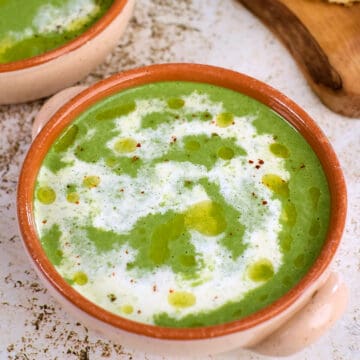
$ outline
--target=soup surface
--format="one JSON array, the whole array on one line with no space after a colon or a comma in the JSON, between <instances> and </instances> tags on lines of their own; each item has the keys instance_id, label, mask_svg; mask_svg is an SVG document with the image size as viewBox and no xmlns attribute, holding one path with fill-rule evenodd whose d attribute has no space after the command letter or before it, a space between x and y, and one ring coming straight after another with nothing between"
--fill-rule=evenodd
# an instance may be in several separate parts
<instances>
[{"instance_id":1,"label":"soup surface","mask_svg":"<svg viewBox=\"0 0 360 360\"><path fill-rule=\"evenodd\" d=\"M140 322L172 327L194 327L223 323L244 317L270 304L283 295L303 277L321 250L328 226L330 198L326 179L317 157L299 133L273 111L251 98L230 90L206 84L186 82L165 82L146 85L121 92L100 101L76 118L51 147L39 171L34 196L34 208L37 230L47 256L66 281L85 297L109 311Z\"/></svg>"},{"instance_id":2,"label":"soup surface","mask_svg":"<svg viewBox=\"0 0 360 360\"><path fill-rule=\"evenodd\" d=\"M106 12L113 2L113 0L0 0L0 64L30 58L56 48L77 37L96 21Z\"/></svg>"}]
</instances>

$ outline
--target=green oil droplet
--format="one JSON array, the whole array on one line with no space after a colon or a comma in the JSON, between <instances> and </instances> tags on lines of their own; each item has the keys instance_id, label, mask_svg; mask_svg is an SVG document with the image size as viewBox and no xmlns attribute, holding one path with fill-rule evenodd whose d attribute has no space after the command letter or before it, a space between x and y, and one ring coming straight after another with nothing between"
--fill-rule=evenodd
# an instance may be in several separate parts
<instances>
[{"instance_id":1,"label":"green oil droplet","mask_svg":"<svg viewBox=\"0 0 360 360\"><path fill-rule=\"evenodd\" d=\"M312 204L313 209L316 209L318 206L318 204L320 196L320 189L315 187L313 187L309 189L309 192L310 200Z\"/></svg>"},{"instance_id":2,"label":"green oil droplet","mask_svg":"<svg viewBox=\"0 0 360 360\"><path fill-rule=\"evenodd\" d=\"M79 194L75 192L71 192L67 194L66 198L69 203L75 203L79 202L80 198Z\"/></svg>"},{"instance_id":3,"label":"green oil droplet","mask_svg":"<svg viewBox=\"0 0 360 360\"><path fill-rule=\"evenodd\" d=\"M171 306L178 308L185 308L193 306L196 302L196 298L195 295L189 292L181 291L177 291L170 293L168 296L168 301Z\"/></svg>"},{"instance_id":4,"label":"green oil droplet","mask_svg":"<svg viewBox=\"0 0 360 360\"><path fill-rule=\"evenodd\" d=\"M309 231L309 235L313 237L317 236L319 234L320 230L320 224L319 220L315 219L314 219L311 224Z\"/></svg>"},{"instance_id":5,"label":"green oil droplet","mask_svg":"<svg viewBox=\"0 0 360 360\"><path fill-rule=\"evenodd\" d=\"M196 151L200 149L200 143L198 141L192 140L187 140L185 143L185 149L189 151Z\"/></svg>"},{"instance_id":6,"label":"green oil droplet","mask_svg":"<svg viewBox=\"0 0 360 360\"><path fill-rule=\"evenodd\" d=\"M132 112L136 109L136 105L135 102L129 102L131 103L121 104L113 107L109 109L105 109L97 114L96 117L97 120L107 120L112 119L126 115L130 114Z\"/></svg>"},{"instance_id":7,"label":"green oil droplet","mask_svg":"<svg viewBox=\"0 0 360 360\"><path fill-rule=\"evenodd\" d=\"M228 160L232 159L234 155L234 151L231 148L227 147L220 147L217 153L218 157L222 158L224 160Z\"/></svg>"},{"instance_id":8,"label":"green oil droplet","mask_svg":"<svg viewBox=\"0 0 360 360\"><path fill-rule=\"evenodd\" d=\"M289 149L285 146L279 143L272 143L270 146L270 151L275 155L278 157L283 158L288 158L290 155Z\"/></svg>"},{"instance_id":9,"label":"green oil droplet","mask_svg":"<svg viewBox=\"0 0 360 360\"><path fill-rule=\"evenodd\" d=\"M220 113L216 118L216 122L217 126L222 127L222 128L227 127L233 124L234 120L234 116L233 114L228 112L223 112L225 113Z\"/></svg>"},{"instance_id":10,"label":"green oil droplet","mask_svg":"<svg viewBox=\"0 0 360 360\"><path fill-rule=\"evenodd\" d=\"M291 248L293 241L293 239L291 235L289 234L281 234L280 237L280 246L283 252L289 252Z\"/></svg>"},{"instance_id":11,"label":"green oil droplet","mask_svg":"<svg viewBox=\"0 0 360 360\"><path fill-rule=\"evenodd\" d=\"M215 236L225 231L227 224L224 216L222 207L218 204L210 200L207 200L200 202L193 205L186 211L185 216L185 224L188 228L193 229L207 236Z\"/></svg>"},{"instance_id":12,"label":"green oil droplet","mask_svg":"<svg viewBox=\"0 0 360 360\"><path fill-rule=\"evenodd\" d=\"M86 274L84 272L80 271L76 273L75 273L73 277L73 279L74 283L81 286L87 284L88 280L88 278Z\"/></svg>"},{"instance_id":13,"label":"green oil droplet","mask_svg":"<svg viewBox=\"0 0 360 360\"><path fill-rule=\"evenodd\" d=\"M134 139L130 138L122 138L115 143L114 148L117 152L124 153L130 153L135 151L136 149L137 143Z\"/></svg>"},{"instance_id":14,"label":"green oil droplet","mask_svg":"<svg viewBox=\"0 0 360 360\"><path fill-rule=\"evenodd\" d=\"M182 99L180 98L172 98L167 100L168 107L172 109L179 109L183 107L185 103L186 102Z\"/></svg>"},{"instance_id":15,"label":"green oil droplet","mask_svg":"<svg viewBox=\"0 0 360 360\"><path fill-rule=\"evenodd\" d=\"M83 181L83 186L87 187L88 188L93 188L97 187L100 183L100 177L98 176L86 176Z\"/></svg>"},{"instance_id":16,"label":"green oil droplet","mask_svg":"<svg viewBox=\"0 0 360 360\"><path fill-rule=\"evenodd\" d=\"M134 310L132 305L126 304L127 305L123 305L121 308L121 312L127 315L128 315L132 314Z\"/></svg>"},{"instance_id":17,"label":"green oil droplet","mask_svg":"<svg viewBox=\"0 0 360 360\"><path fill-rule=\"evenodd\" d=\"M267 259L261 259L251 265L248 269L248 275L250 279L256 282L264 282L270 280L274 275L274 271L272 263Z\"/></svg>"},{"instance_id":18,"label":"green oil droplet","mask_svg":"<svg viewBox=\"0 0 360 360\"><path fill-rule=\"evenodd\" d=\"M304 254L301 254L297 256L294 260L294 264L297 268L301 268L304 267L305 262L305 258Z\"/></svg>"},{"instance_id":19,"label":"green oil droplet","mask_svg":"<svg viewBox=\"0 0 360 360\"><path fill-rule=\"evenodd\" d=\"M51 187L46 186L38 188L36 195L36 196L39 201L44 204L48 205L53 203L56 199L56 194L54 190Z\"/></svg>"},{"instance_id":20,"label":"green oil droplet","mask_svg":"<svg viewBox=\"0 0 360 360\"><path fill-rule=\"evenodd\" d=\"M280 177L278 175L272 174L265 174L262 178L262 183L277 195L281 196L282 197L287 197L289 196L289 192L288 183Z\"/></svg>"},{"instance_id":21,"label":"green oil droplet","mask_svg":"<svg viewBox=\"0 0 360 360\"><path fill-rule=\"evenodd\" d=\"M78 132L78 127L75 125L71 125L65 132L54 144L54 150L57 152L62 152L68 149L74 142Z\"/></svg>"},{"instance_id":22,"label":"green oil droplet","mask_svg":"<svg viewBox=\"0 0 360 360\"><path fill-rule=\"evenodd\" d=\"M296 208L294 204L290 202L289 202L285 204L282 210L281 216L281 220L287 224L288 226L292 227L295 225L297 217L297 212Z\"/></svg>"}]
</instances>

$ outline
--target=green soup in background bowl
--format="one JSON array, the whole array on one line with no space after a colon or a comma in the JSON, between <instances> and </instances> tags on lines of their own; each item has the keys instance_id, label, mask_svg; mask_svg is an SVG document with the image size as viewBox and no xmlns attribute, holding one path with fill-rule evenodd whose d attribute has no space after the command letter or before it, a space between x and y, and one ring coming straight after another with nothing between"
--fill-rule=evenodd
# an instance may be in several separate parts
<instances>
[{"instance_id":1,"label":"green soup in background bowl","mask_svg":"<svg viewBox=\"0 0 360 360\"><path fill-rule=\"evenodd\" d=\"M166 351L185 351L183 346L193 349L194 339L199 353L224 351L236 346L228 343L237 339L237 346L252 346L278 327L296 310L303 306L326 279L327 269L341 235L345 214L344 184L341 176L332 181L328 169L341 175L335 156L317 126L290 101L272 89L250 78L227 70L199 65L174 64L150 67L118 75L98 84L82 93L58 112L35 140L25 161L20 179L18 204L20 225L27 249L41 273L62 298L81 309L104 329L110 326L112 335L121 333L146 335ZM23 217L30 213L31 223ZM29 181L29 166L33 171ZM212 350L207 344L212 338ZM238 344L242 332L243 343Z\"/></svg>"},{"instance_id":2,"label":"green soup in background bowl","mask_svg":"<svg viewBox=\"0 0 360 360\"><path fill-rule=\"evenodd\" d=\"M1 0L0 5L0 105L28 101L50 95L72 84L88 74L94 67L101 63L115 45L125 29L133 10L134 0L29 0L25 1L15 0Z\"/></svg>"},{"instance_id":3,"label":"green soup in background bowl","mask_svg":"<svg viewBox=\"0 0 360 360\"><path fill-rule=\"evenodd\" d=\"M42 54L48 51L56 48L70 41L84 32L104 14L109 9L114 0L102 0L98 1L90 0L69 0L65 1L51 0L29 0L25 1L17 0L4 0L0 2L0 11L2 18L0 25L0 64L21 60Z\"/></svg>"}]
</instances>

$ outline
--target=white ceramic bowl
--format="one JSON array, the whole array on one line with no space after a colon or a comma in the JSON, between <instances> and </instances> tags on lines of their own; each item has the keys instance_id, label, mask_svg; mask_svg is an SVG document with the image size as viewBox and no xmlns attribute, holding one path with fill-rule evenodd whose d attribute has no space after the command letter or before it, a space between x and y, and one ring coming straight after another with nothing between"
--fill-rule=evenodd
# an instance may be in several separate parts
<instances>
[{"instance_id":1,"label":"white ceramic bowl","mask_svg":"<svg viewBox=\"0 0 360 360\"><path fill-rule=\"evenodd\" d=\"M338 276L330 271L330 266L341 238L346 216L346 191L344 179L337 159L327 139L312 119L298 106L282 94L263 83L241 74L228 70L204 65L186 64L167 64L142 68L116 75L87 89L79 88L68 89L57 95L46 104L36 119L34 125L34 136L43 128L36 137L27 155L20 175L17 200L19 225L26 251L39 275L54 296L70 311L91 327L99 330L114 340L130 346L155 353L188 356L223 352L240 348L249 348L260 353L277 356L287 355L298 351L316 340L335 322L344 311L347 300L347 288ZM43 159L52 144L66 126L81 113L96 102L112 94L132 87L155 82L173 80L203 82L231 89L247 95L265 104L279 114L301 133L317 155L322 165L328 181L331 197L331 214L328 232L323 248L316 261L299 283L287 293L272 304L251 315L239 320L219 325L195 328L166 328L144 324L129 320L109 312L89 301L77 292L60 276L47 257L40 243L34 223L33 206L33 195L36 178Z\"/></svg>"},{"instance_id":2,"label":"white ceramic bowl","mask_svg":"<svg viewBox=\"0 0 360 360\"><path fill-rule=\"evenodd\" d=\"M84 77L100 64L116 45L124 31L132 14L135 0L116 0L107 12L92 26L85 32L73 40L56 49L34 57L4 64L0 64L0 105L29 101L48 96L75 83Z\"/></svg>"}]
</instances>

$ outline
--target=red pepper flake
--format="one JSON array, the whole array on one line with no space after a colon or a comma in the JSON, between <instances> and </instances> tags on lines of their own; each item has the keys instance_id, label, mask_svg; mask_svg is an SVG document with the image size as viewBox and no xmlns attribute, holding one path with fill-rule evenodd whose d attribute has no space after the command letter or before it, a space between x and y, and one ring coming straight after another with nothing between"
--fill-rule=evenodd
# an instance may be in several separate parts
<instances>
[{"instance_id":1,"label":"red pepper flake","mask_svg":"<svg viewBox=\"0 0 360 360\"><path fill-rule=\"evenodd\" d=\"M233 126L235 123L235 121L233 121L232 124Z\"/></svg>"},{"instance_id":2,"label":"red pepper flake","mask_svg":"<svg viewBox=\"0 0 360 360\"><path fill-rule=\"evenodd\" d=\"M133 156L132 159L133 163L134 162L136 161L140 159L139 158L138 156Z\"/></svg>"},{"instance_id":3,"label":"red pepper flake","mask_svg":"<svg viewBox=\"0 0 360 360\"><path fill-rule=\"evenodd\" d=\"M141 190L141 194L144 194L146 192L142 191Z\"/></svg>"},{"instance_id":4,"label":"red pepper flake","mask_svg":"<svg viewBox=\"0 0 360 360\"><path fill-rule=\"evenodd\" d=\"M47 220L45 219L41 222L44 224L48 223L47 222Z\"/></svg>"},{"instance_id":5,"label":"red pepper flake","mask_svg":"<svg viewBox=\"0 0 360 360\"><path fill-rule=\"evenodd\" d=\"M152 288L155 293L157 290L157 286L155 285L153 285L153 288Z\"/></svg>"},{"instance_id":6,"label":"red pepper flake","mask_svg":"<svg viewBox=\"0 0 360 360\"><path fill-rule=\"evenodd\" d=\"M141 310L139 310L138 309L137 314L141 314Z\"/></svg>"},{"instance_id":7,"label":"red pepper flake","mask_svg":"<svg viewBox=\"0 0 360 360\"><path fill-rule=\"evenodd\" d=\"M260 169L260 165L256 165L255 167L256 169Z\"/></svg>"},{"instance_id":8,"label":"red pepper flake","mask_svg":"<svg viewBox=\"0 0 360 360\"><path fill-rule=\"evenodd\" d=\"M255 162L252 160L248 160L248 163L253 164Z\"/></svg>"},{"instance_id":9,"label":"red pepper flake","mask_svg":"<svg viewBox=\"0 0 360 360\"><path fill-rule=\"evenodd\" d=\"M125 253L128 254L129 253L128 250L125 250Z\"/></svg>"},{"instance_id":10,"label":"red pepper flake","mask_svg":"<svg viewBox=\"0 0 360 360\"><path fill-rule=\"evenodd\" d=\"M263 200L262 203L262 205L267 205L268 202L265 200Z\"/></svg>"},{"instance_id":11,"label":"red pepper flake","mask_svg":"<svg viewBox=\"0 0 360 360\"><path fill-rule=\"evenodd\" d=\"M174 291L175 290L171 289L170 288L169 293L173 293Z\"/></svg>"},{"instance_id":12,"label":"red pepper flake","mask_svg":"<svg viewBox=\"0 0 360 360\"><path fill-rule=\"evenodd\" d=\"M264 161L261 159L259 159L258 162L261 166L262 165L264 164Z\"/></svg>"},{"instance_id":13,"label":"red pepper flake","mask_svg":"<svg viewBox=\"0 0 360 360\"><path fill-rule=\"evenodd\" d=\"M124 189L122 188L118 191L123 192L124 192Z\"/></svg>"},{"instance_id":14,"label":"red pepper flake","mask_svg":"<svg viewBox=\"0 0 360 360\"><path fill-rule=\"evenodd\" d=\"M78 201L76 201L75 204L78 205L81 203Z\"/></svg>"},{"instance_id":15,"label":"red pepper flake","mask_svg":"<svg viewBox=\"0 0 360 360\"><path fill-rule=\"evenodd\" d=\"M175 143L177 141L177 137L176 136L172 136L171 139L173 140L171 142Z\"/></svg>"},{"instance_id":16,"label":"red pepper flake","mask_svg":"<svg viewBox=\"0 0 360 360\"><path fill-rule=\"evenodd\" d=\"M141 147L141 143L137 143L136 147L140 148Z\"/></svg>"}]
</instances>

